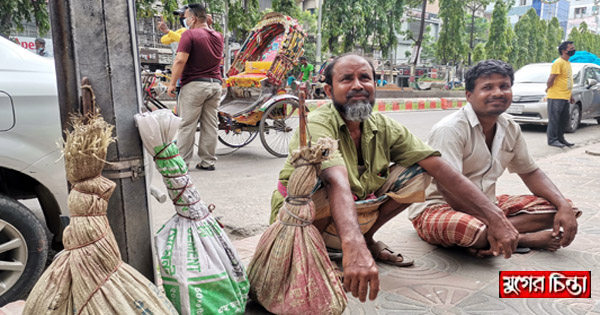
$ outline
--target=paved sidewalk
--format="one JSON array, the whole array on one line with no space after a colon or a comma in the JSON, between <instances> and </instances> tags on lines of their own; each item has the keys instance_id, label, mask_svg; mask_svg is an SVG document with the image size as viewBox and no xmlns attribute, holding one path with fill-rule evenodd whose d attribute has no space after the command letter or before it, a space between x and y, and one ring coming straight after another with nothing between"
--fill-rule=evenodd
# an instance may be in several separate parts
<instances>
[{"instance_id":1,"label":"paved sidewalk","mask_svg":"<svg viewBox=\"0 0 600 315\"><path fill-rule=\"evenodd\" d=\"M382 291L375 301L363 304L351 296L345 314L569 314L600 314L600 213L600 143L569 150L537 161L539 165L560 189L566 197L571 199L584 213L579 219L579 233L570 247L553 252L534 250L526 254L517 254L507 260L498 256L481 259L473 258L458 250L441 248L427 244L418 237L404 212L376 234L376 238L385 242L402 253L415 259L415 265L406 269L379 264ZM592 298L588 299L499 299L499 270L592 270L591 286ZM501 178L497 188L497 193L520 194L529 193L518 176L506 172ZM234 242L245 264L249 263L260 235ZM256 303L249 303L246 314L267 314L265 310Z\"/></svg>"}]
</instances>

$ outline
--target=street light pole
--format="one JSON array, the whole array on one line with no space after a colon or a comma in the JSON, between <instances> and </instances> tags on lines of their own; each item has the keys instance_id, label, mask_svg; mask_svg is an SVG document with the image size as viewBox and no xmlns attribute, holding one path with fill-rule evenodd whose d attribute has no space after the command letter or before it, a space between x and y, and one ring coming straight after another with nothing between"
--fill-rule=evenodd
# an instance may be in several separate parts
<instances>
[{"instance_id":1,"label":"street light pole","mask_svg":"<svg viewBox=\"0 0 600 315\"><path fill-rule=\"evenodd\" d=\"M318 0L318 24L317 39L316 58L317 63L321 64L321 37L322 13L322 4L323 0Z\"/></svg>"},{"instance_id":2,"label":"street light pole","mask_svg":"<svg viewBox=\"0 0 600 315\"><path fill-rule=\"evenodd\" d=\"M228 1L224 1L225 5L224 21L224 26L225 54L225 59L223 71L225 75L229 70L229 65L231 56L230 55L229 35L228 24L228 9L229 11Z\"/></svg>"}]
</instances>

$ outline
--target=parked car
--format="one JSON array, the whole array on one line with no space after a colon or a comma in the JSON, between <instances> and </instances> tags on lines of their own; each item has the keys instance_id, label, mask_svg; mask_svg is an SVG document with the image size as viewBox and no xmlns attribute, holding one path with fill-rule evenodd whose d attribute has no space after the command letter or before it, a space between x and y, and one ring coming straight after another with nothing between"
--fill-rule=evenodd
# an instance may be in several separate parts
<instances>
[{"instance_id":1,"label":"parked car","mask_svg":"<svg viewBox=\"0 0 600 315\"><path fill-rule=\"evenodd\" d=\"M58 251L61 247L63 223L68 214L66 203L67 199L67 185L65 169L60 149L57 144L61 138L61 130L54 59L39 56L0 36L0 294L0 306L17 299L22 298L28 293L44 270L51 244ZM21 201L36 198L43 213L43 218L37 216ZM47 231L53 234L49 239Z\"/></svg>"},{"instance_id":2,"label":"parked car","mask_svg":"<svg viewBox=\"0 0 600 315\"><path fill-rule=\"evenodd\" d=\"M546 91L546 83L549 77L552 63L528 64L515 72L515 80L512 88L513 92L513 98L512 103L507 112L513 116L515 122L526 124L538 124L547 125L548 121ZM572 133L576 131L582 119L596 119L600 125L600 84L600 66L588 63L572 63L573 76L573 90L572 95L575 102L571 104L570 113L570 122L564 131Z\"/></svg>"}]
</instances>

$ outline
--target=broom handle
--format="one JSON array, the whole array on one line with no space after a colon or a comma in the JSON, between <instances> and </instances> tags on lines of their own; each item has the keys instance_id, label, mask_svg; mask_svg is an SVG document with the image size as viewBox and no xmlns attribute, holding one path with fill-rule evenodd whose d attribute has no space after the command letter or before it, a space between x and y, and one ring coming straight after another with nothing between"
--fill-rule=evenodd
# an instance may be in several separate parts
<instances>
[{"instance_id":1,"label":"broom handle","mask_svg":"<svg viewBox=\"0 0 600 315\"><path fill-rule=\"evenodd\" d=\"M306 147L306 116L305 111L306 83L304 82L300 85L298 97L299 95L299 129L300 147Z\"/></svg>"}]
</instances>

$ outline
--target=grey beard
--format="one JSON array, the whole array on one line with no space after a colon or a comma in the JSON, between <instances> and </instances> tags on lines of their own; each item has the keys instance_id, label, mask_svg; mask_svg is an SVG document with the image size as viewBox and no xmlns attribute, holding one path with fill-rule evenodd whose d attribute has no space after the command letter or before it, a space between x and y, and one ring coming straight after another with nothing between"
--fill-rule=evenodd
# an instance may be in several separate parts
<instances>
[{"instance_id":1,"label":"grey beard","mask_svg":"<svg viewBox=\"0 0 600 315\"><path fill-rule=\"evenodd\" d=\"M356 101L350 101L345 104L341 104L334 102L334 105L344 119L351 121L355 121L360 122L367 120L371 115L374 103L372 104L366 100L358 100Z\"/></svg>"}]
</instances>

